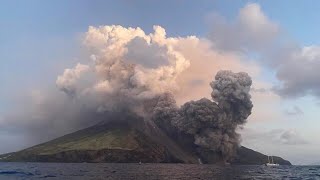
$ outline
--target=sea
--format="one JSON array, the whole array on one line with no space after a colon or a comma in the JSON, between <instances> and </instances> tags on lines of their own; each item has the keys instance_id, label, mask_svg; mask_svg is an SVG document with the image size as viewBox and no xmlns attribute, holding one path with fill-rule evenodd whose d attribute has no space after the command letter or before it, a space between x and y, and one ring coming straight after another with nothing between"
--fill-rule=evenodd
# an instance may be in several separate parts
<instances>
[{"instance_id":1,"label":"sea","mask_svg":"<svg viewBox=\"0 0 320 180\"><path fill-rule=\"evenodd\" d=\"M219 179L243 179L247 180L254 179L301 179L306 180L320 179L320 166L287 166L271 167L251 165L229 165L221 166L215 165L181 164L146 164L106 163L25 163L0 163L0 180L12 180L45 179L62 180L66 179L75 180L88 180L86 179L99 180L111 179L120 180L124 179L145 180L190 180L194 179L197 180L201 179L206 180Z\"/></svg>"}]
</instances>

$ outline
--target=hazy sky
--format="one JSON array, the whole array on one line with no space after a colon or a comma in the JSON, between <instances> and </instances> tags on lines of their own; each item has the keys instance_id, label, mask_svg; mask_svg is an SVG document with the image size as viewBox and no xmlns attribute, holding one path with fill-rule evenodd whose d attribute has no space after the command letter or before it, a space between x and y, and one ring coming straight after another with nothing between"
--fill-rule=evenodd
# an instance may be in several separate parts
<instances>
[{"instance_id":1,"label":"hazy sky","mask_svg":"<svg viewBox=\"0 0 320 180\"><path fill-rule=\"evenodd\" d=\"M39 98L39 91L58 91L56 84L57 76L63 73L64 69L73 67L79 62L83 62L90 58L83 45L83 36L88 30L89 26L118 25L125 27L139 27L147 34L153 32L153 25L159 25L165 29L168 37L177 37L196 36L203 43L209 42L212 46L207 49L210 53L206 62L209 68L216 69L220 67L247 71L253 77L254 83L252 91L254 107L253 112L243 130L239 130L242 134L243 140L242 144L266 154L282 156L296 164L305 164L320 162L320 123L319 119L320 87L320 36L319 13L320 2L311 0L299 1L286 0L282 1L271 0L267 1L202 0L204 1L178 0L159 1L153 0L121 0L117 1L95 0L57 0L53 1L33 0L28 1L2 0L0 4L0 80L1 84L0 93L0 153L15 151L57 136L57 134L33 140L26 138L27 131L37 131L38 127L50 127L50 125L31 127L28 118L11 118L29 107L29 98ZM180 99L206 96L200 89L193 95L186 95ZM202 57L199 55L187 54L191 57ZM41 128L41 132L47 131Z\"/></svg>"}]
</instances>

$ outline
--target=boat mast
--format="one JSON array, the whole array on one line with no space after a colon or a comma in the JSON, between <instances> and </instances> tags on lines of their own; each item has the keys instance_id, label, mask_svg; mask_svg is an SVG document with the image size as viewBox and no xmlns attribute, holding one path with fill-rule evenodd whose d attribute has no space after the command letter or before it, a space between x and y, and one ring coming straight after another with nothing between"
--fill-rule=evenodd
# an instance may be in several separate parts
<instances>
[{"instance_id":1,"label":"boat mast","mask_svg":"<svg viewBox=\"0 0 320 180\"><path fill-rule=\"evenodd\" d=\"M272 161L272 165L273 163L274 165L273 156L271 156Z\"/></svg>"}]
</instances>

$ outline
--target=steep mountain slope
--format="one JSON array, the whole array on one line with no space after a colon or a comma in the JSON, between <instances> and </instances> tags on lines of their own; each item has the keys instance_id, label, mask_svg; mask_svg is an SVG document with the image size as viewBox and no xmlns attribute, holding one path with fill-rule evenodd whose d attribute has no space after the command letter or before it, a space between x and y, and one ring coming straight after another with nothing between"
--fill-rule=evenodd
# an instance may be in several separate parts
<instances>
[{"instance_id":1,"label":"steep mountain slope","mask_svg":"<svg viewBox=\"0 0 320 180\"><path fill-rule=\"evenodd\" d=\"M111 119L118 119L115 121L104 122L88 128L66 135L48 142L31 147L17 152L0 155L0 161L57 162L143 162L158 163L162 162L175 163L198 163L198 156L206 163L221 163L216 154L208 153L200 153L193 147L188 147L176 139L169 136L159 128L156 124L151 121L145 121L134 116L130 116L130 121L123 119L119 119L120 116L111 117ZM263 164L267 162L267 156L242 146L238 151L236 158L230 163L237 164ZM290 165L290 162L275 156L275 161L280 164Z\"/></svg>"},{"instance_id":2,"label":"steep mountain slope","mask_svg":"<svg viewBox=\"0 0 320 180\"><path fill-rule=\"evenodd\" d=\"M179 160L174 158L170 153L165 146L156 143L150 138L136 128L122 122L114 123L101 124L82 130L76 132L36 146L14 153L7 154L2 156L2 160L9 161L25 161L56 162L140 162L138 161L147 162L182 162Z\"/></svg>"}]
</instances>

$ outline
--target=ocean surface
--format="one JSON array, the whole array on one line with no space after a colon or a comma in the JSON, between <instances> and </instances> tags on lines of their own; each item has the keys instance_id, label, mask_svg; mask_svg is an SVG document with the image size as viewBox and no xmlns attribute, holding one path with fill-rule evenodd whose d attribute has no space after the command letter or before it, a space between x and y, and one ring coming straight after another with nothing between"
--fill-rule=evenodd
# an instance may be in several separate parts
<instances>
[{"instance_id":1,"label":"ocean surface","mask_svg":"<svg viewBox=\"0 0 320 180\"><path fill-rule=\"evenodd\" d=\"M181 179L320 179L320 166L282 166L276 167L254 166L246 166L242 165L236 166L200 165L192 164L123 164L103 163L99 164L83 163L79 164L69 163L0 163L0 180L21 179L58 179L56 180L71 179L79 180L86 179L144 179L148 180L159 179L166 179L170 180Z\"/></svg>"}]
</instances>

